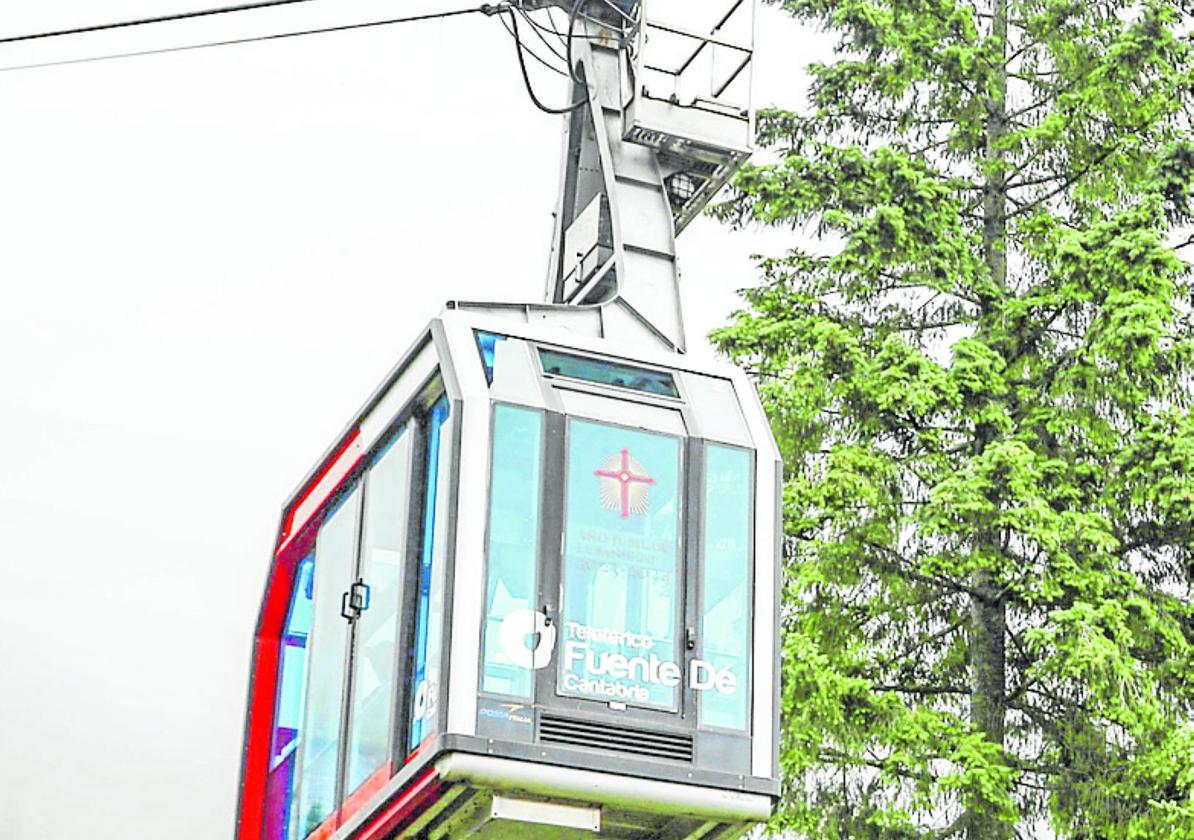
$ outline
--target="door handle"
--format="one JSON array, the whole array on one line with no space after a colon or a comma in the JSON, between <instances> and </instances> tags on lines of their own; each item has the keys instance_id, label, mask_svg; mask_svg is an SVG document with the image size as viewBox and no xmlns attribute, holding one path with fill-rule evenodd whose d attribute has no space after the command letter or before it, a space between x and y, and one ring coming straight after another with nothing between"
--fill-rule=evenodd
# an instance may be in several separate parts
<instances>
[{"instance_id":1,"label":"door handle","mask_svg":"<svg viewBox=\"0 0 1194 840\"><path fill-rule=\"evenodd\" d=\"M371 587L363 581L363 578L359 578L350 589L350 602L354 610L359 614L369 609L371 604Z\"/></svg>"},{"instance_id":2,"label":"door handle","mask_svg":"<svg viewBox=\"0 0 1194 840\"><path fill-rule=\"evenodd\" d=\"M340 615L351 624L359 619L362 613L370 608L371 600L371 587L359 578L349 589L342 594Z\"/></svg>"}]
</instances>

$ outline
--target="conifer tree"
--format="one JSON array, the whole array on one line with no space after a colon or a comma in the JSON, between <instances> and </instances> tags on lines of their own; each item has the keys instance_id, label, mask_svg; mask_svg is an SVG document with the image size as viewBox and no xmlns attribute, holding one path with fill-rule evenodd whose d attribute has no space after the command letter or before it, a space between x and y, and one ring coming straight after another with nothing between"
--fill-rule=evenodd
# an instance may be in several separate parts
<instances>
[{"instance_id":1,"label":"conifer tree","mask_svg":"<svg viewBox=\"0 0 1194 840\"><path fill-rule=\"evenodd\" d=\"M776 826L809 838L1194 838L1194 417L1190 399L1194 368L1194 289L1188 264L1194 184L1194 6L1168 0L776 0L788 13L838 38L834 61L814 66L807 108L762 114L758 134L769 155L743 171L719 215L734 224L755 222L811 231L819 244L761 258L762 286L744 293L747 307L713 337L722 350L755 374L785 456L785 582L782 764L786 790Z\"/></svg>"}]
</instances>

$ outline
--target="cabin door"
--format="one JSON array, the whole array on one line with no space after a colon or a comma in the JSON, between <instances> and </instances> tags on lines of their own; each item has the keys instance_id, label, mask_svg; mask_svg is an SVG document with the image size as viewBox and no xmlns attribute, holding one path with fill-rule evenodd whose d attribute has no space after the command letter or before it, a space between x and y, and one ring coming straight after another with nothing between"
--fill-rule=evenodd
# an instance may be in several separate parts
<instances>
[{"instance_id":1,"label":"cabin door","mask_svg":"<svg viewBox=\"0 0 1194 840\"><path fill-rule=\"evenodd\" d=\"M548 460L563 469L554 490L561 540L549 542L542 567L540 595L544 619L555 640L551 661L537 671L536 696L538 706L567 714L666 724L679 722L685 711L691 621L687 613L685 514L686 438L578 417L565 418L557 457Z\"/></svg>"}]
</instances>

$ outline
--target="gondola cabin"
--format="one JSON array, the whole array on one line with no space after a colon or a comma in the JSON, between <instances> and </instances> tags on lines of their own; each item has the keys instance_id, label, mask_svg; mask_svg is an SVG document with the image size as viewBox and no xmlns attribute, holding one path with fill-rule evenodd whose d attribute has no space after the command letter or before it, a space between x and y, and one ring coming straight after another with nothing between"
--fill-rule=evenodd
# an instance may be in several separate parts
<instances>
[{"instance_id":1,"label":"gondola cabin","mask_svg":"<svg viewBox=\"0 0 1194 840\"><path fill-rule=\"evenodd\" d=\"M285 505L256 632L239 805L237 840L378 839L394 837L730 837L769 817L777 793L777 583L779 462L777 452L753 387L739 370L652 348L634 349L547 321L449 309L432 323Z\"/></svg>"}]
</instances>

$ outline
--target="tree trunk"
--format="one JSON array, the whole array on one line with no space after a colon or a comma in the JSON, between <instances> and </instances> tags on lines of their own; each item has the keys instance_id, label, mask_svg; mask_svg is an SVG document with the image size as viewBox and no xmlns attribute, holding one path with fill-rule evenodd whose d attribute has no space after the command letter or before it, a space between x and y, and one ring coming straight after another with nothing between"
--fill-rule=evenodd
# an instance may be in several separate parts
<instances>
[{"instance_id":1,"label":"tree trunk","mask_svg":"<svg viewBox=\"0 0 1194 840\"><path fill-rule=\"evenodd\" d=\"M971 585L975 593L971 600L969 641L971 666L970 685L970 705L971 723L992 742L1002 746L1004 742L1006 709L1006 608L999 598L997 583L989 571L976 571L971 577ZM998 840L1011 836L1010 828L985 809L973 807L966 820L968 840Z\"/></svg>"},{"instance_id":2,"label":"tree trunk","mask_svg":"<svg viewBox=\"0 0 1194 840\"><path fill-rule=\"evenodd\" d=\"M972 725L990 741L1003 747L1006 721L1006 607L999 593L999 582L992 571L984 569L972 573L970 582L973 592L970 610L970 712ZM1007 130L1007 79L1008 0L994 0L991 37L995 45L997 66L987 99L986 156L988 163L996 164L986 177L983 210L983 254L996 297L987 304L989 310L1001 306L997 291L1007 287L1006 229L1007 225L1007 180L1001 166L1005 157L998 144ZM972 806L965 819L967 840L1002 840L1011 836L1011 829L986 807ZM980 548L992 557L1001 549L998 535L989 532L980 536ZM976 442L979 452L991 441L993 430L979 429ZM996 314L988 310L983 316L992 317Z\"/></svg>"}]
</instances>

